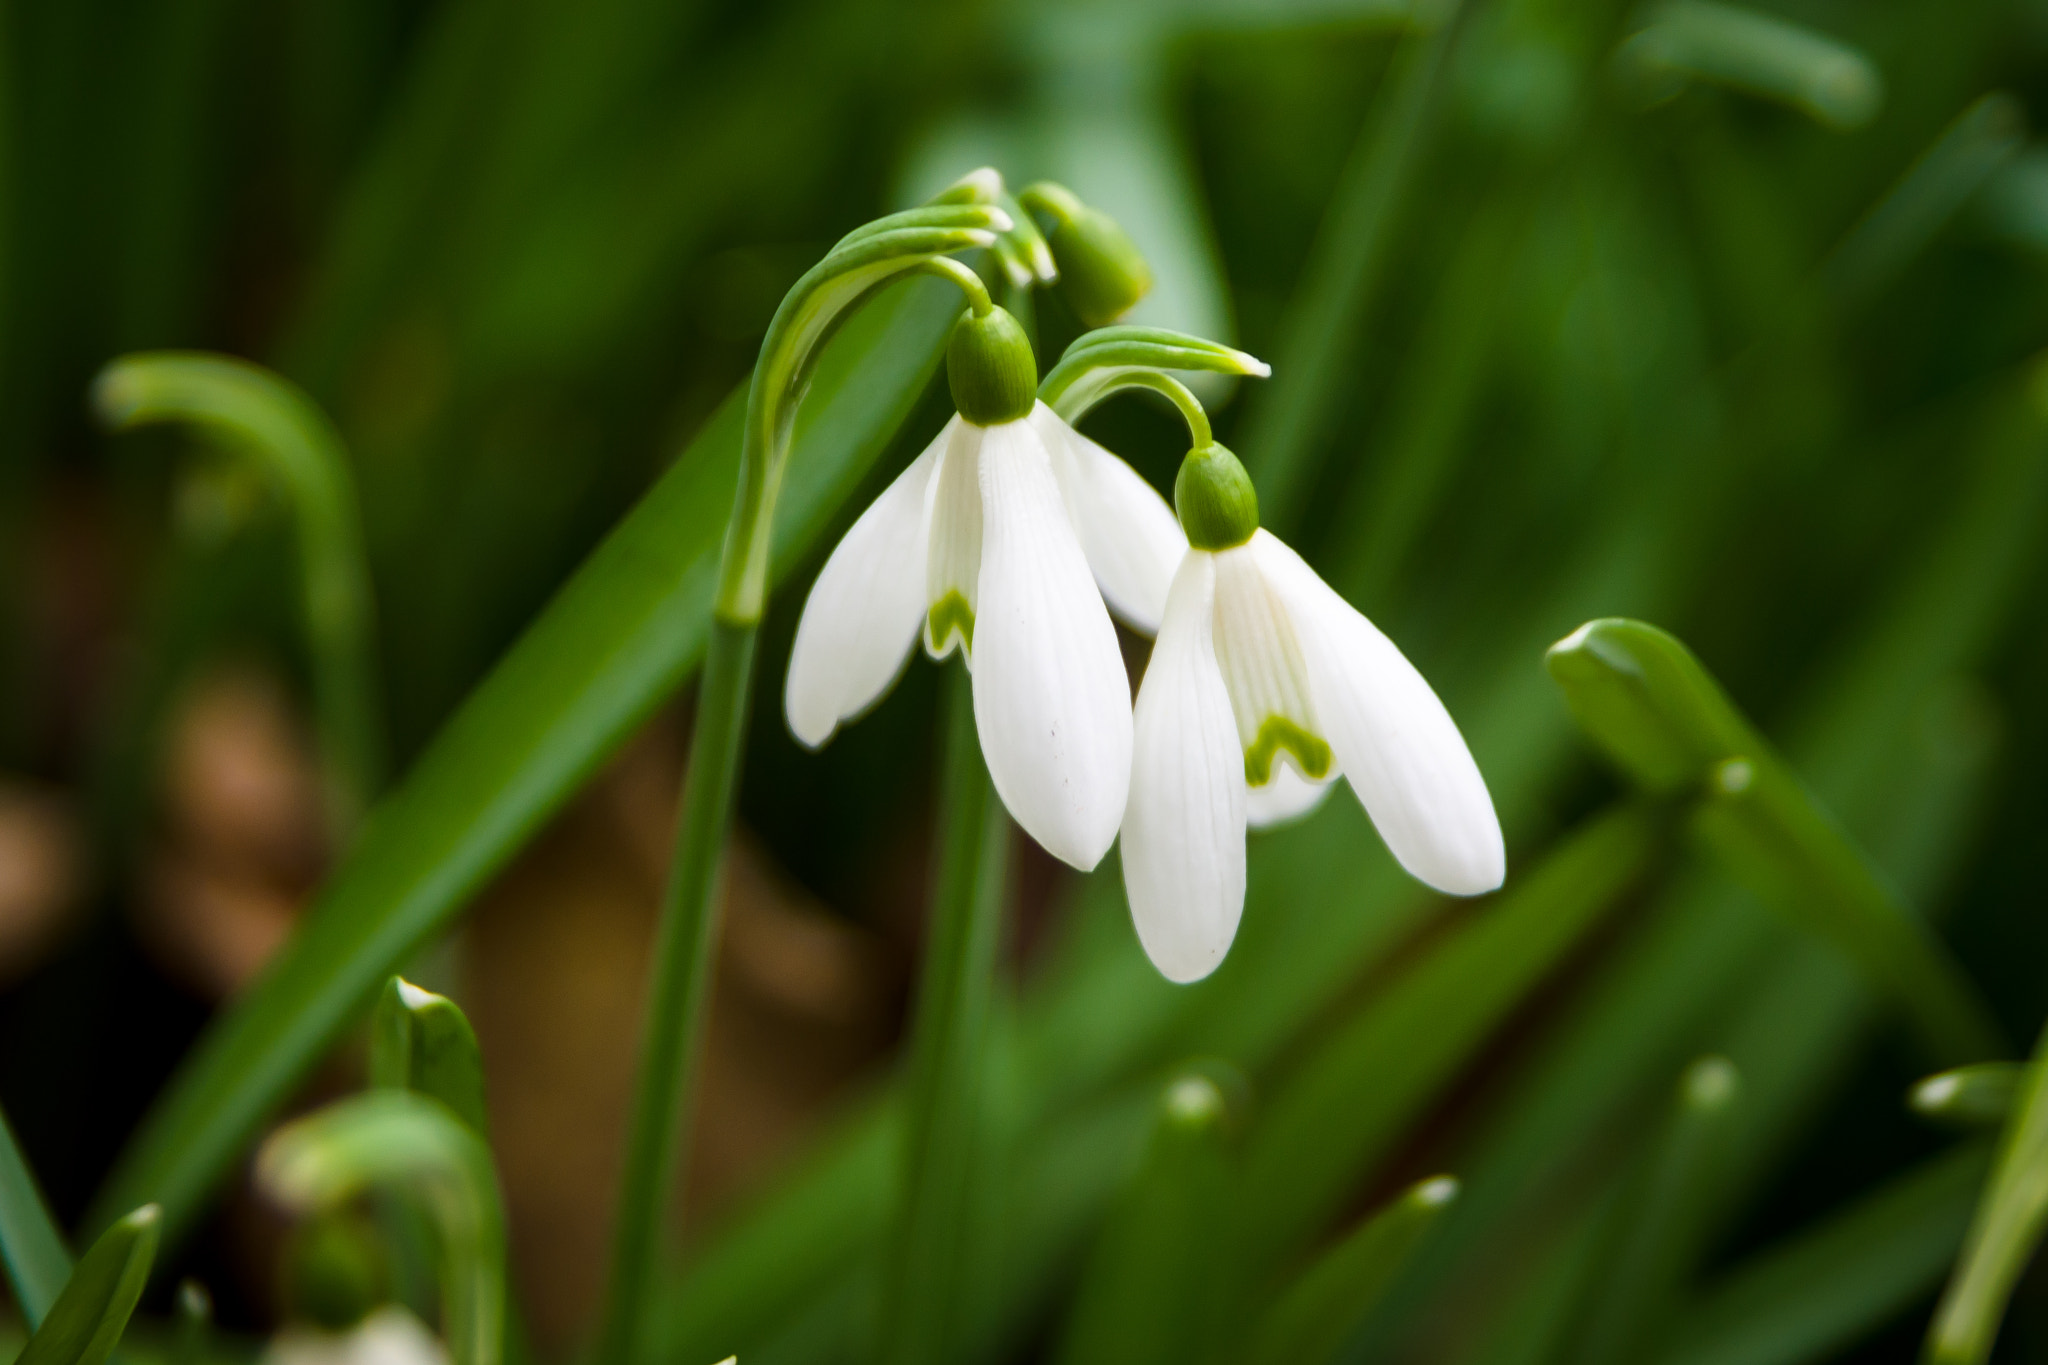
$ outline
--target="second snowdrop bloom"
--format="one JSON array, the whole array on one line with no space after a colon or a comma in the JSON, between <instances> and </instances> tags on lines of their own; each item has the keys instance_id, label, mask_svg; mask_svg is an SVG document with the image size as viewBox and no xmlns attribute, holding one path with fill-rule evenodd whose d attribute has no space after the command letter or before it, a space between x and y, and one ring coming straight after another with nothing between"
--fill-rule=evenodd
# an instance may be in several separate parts
<instances>
[{"instance_id":1,"label":"second snowdrop bloom","mask_svg":"<svg viewBox=\"0 0 2048 1365\"><path fill-rule=\"evenodd\" d=\"M1176 503L1191 547L1173 578L1160 633L1136 703L1132 786L1123 831L1122 869L1137 931L1154 964L1170 979L1189 982L1213 972L1234 938L1244 899L1246 826L1299 814L1314 805L1338 774L1347 778L1391 852L1408 872L1439 890L1466 896L1491 891L1504 880L1501 832L1483 779L1453 721L1426 682L1393 645L1282 542L1259 527L1251 483L1233 454L1213 445L1190 454L1176 484Z\"/></svg>"},{"instance_id":2,"label":"second snowdrop bloom","mask_svg":"<svg viewBox=\"0 0 2048 1365\"><path fill-rule=\"evenodd\" d=\"M1133 750L1130 687L1103 595L1137 626L1155 628L1183 540L1166 503L1123 463L1079 436L1035 398L1036 367L1022 329L1006 312L994 308L984 316L963 315L948 346L948 376L959 415L861 517L831 555L806 602L793 649L784 699L789 725L800 741L815 748L885 693L920 637L934 659L958 649L970 668L979 741L995 788L1018 823L1047 850L1077 868L1092 869L1113 842L1124 813Z\"/></svg>"}]
</instances>

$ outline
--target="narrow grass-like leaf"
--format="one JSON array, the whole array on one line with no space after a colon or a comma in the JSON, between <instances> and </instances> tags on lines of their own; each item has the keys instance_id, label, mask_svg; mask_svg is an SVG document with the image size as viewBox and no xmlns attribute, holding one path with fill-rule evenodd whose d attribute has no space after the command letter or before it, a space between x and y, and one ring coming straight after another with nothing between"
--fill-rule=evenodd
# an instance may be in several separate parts
<instances>
[{"instance_id":1,"label":"narrow grass-like leaf","mask_svg":"<svg viewBox=\"0 0 2048 1365\"><path fill-rule=\"evenodd\" d=\"M147 1204L115 1222L81 1258L61 1294L18 1357L16 1365L104 1365L120 1339L147 1282L160 1234L160 1210Z\"/></svg>"},{"instance_id":2,"label":"narrow grass-like leaf","mask_svg":"<svg viewBox=\"0 0 2048 1365\"><path fill-rule=\"evenodd\" d=\"M200 1365L208 1359L214 1312L211 1295L198 1280L187 1278L180 1282L176 1293L174 1307L175 1333L171 1356L172 1365Z\"/></svg>"},{"instance_id":3,"label":"narrow grass-like leaf","mask_svg":"<svg viewBox=\"0 0 2048 1365\"><path fill-rule=\"evenodd\" d=\"M1938 937L1898 899L1858 848L1778 762L1737 758L1718 765L1694 814L1694 829L1727 866L1785 918L1838 945L1898 998L1910 1015L1925 1045L1939 1060L1961 1062L1994 1056L2009 1050L1980 995Z\"/></svg>"},{"instance_id":4,"label":"narrow grass-like leaf","mask_svg":"<svg viewBox=\"0 0 2048 1365\"><path fill-rule=\"evenodd\" d=\"M353 475L340 435L308 395L271 371L230 357L194 352L148 352L120 358L105 368L94 383L93 398L102 419L117 431L158 423L190 423L254 463L268 482L281 489L291 510L298 550L303 622L314 687L321 742L341 821L350 826L381 787L387 758L374 644L374 605Z\"/></svg>"},{"instance_id":5,"label":"narrow grass-like leaf","mask_svg":"<svg viewBox=\"0 0 2048 1365\"><path fill-rule=\"evenodd\" d=\"M255 1128L365 1005L390 973L462 908L468 898L682 680L703 654L722 533L736 477L742 402L730 402L588 560L465 704L371 820L293 939L254 986L214 1023L138 1131L95 1203L96 1224L146 1197L160 1200L172 1234L184 1227ZM949 288L912 286L864 311L828 351L813 382L778 514L775 566L783 572L804 556L840 501L877 458L932 375L957 306Z\"/></svg>"},{"instance_id":6,"label":"narrow grass-like leaf","mask_svg":"<svg viewBox=\"0 0 2048 1365\"><path fill-rule=\"evenodd\" d=\"M1057 1360L1063 1365L1179 1365L1202 1358L1231 1319L1236 1303L1236 1239L1231 1225L1235 1170L1225 1096L1212 1079L1197 1073L1177 1077L1164 1091L1146 1159L1110 1214L1087 1262Z\"/></svg>"},{"instance_id":7,"label":"narrow grass-like leaf","mask_svg":"<svg viewBox=\"0 0 2048 1365\"><path fill-rule=\"evenodd\" d=\"M1842 241L1825 264L1823 276L1835 298L1853 306L1876 296L2025 144L2025 113L2019 101L2007 91L1993 91L1977 99L1954 120Z\"/></svg>"},{"instance_id":8,"label":"narrow grass-like leaf","mask_svg":"<svg viewBox=\"0 0 2048 1365\"><path fill-rule=\"evenodd\" d=\"M1688 79L1722 84L1802 109L1824 125L1844 131L1864 126L1877 114L1883 100L1883 80L1869 56L1848 44L1786 20L1711 0L1668 0L1650 12L1648 23L1628 40L1618 56L1653 99L1671 96Z\"/></svg>"},{"instance_id":9,"label":"narrow grass-like leaf","mask_svg":"<svg viewBox=\"0 0 2048 1365\"><path fill-rule=\"evenodd\" d=\"M0 1258L4 1258L9 1285L31 1330L41 1325L72 1272L72 1259L43 1199L39 1185L22 1154L4 1113L0 1113Z\"/></svg>"},{"instance_id":10,"label":"narrow grass-like leaf","mask_svg":"<svg viewBox=\"0 0 2048 1365\"><path fill-rule=\"evenodd\" d=\"M1464 6L1456 0L1435 6L1440 18L1427 33L1404 38L1394 67L1372 108L1318 231L1275 354L1280 377L1254 409L1243 442L1265 523L1286 533L1309 493L1312 454L1342 393L1355 333L1384 276L1400 211L1444 97L1448 60L1461 31Z\"/></svg>"},{"instance_id":11,"label":"narrow grass-like leaf","mask_svg":"<svg viewBox=\"0 0 2048 1365\"><path fill-rule=\"evenodd\" d=\"M1914 1113L1947 1126L1964 1129L2003 1127L2017 1100L2026 1069L2019 1063L1991 1062L1960 1067L1925 1078L1913 1086L1907 1099Z\"/></svg>"},{"instance_id":12,"label":"narrow grass-like leaf","mask_svg":"<svg viewBox=\"0 0 2048 1365\"><path fill-rule=\"evenodd\" d=\"M442 1102L479 1137L489 1140L481 1051L472 1026L454 1002L393 975L381 995L373 1017L369 1075L373 1086L414 1091Z\"/></svg>"},{"instance_id":13,"label":"narrow grass-like leaf","mask_svg":"<svg viewBox=\"0 0 2048 1365\"><path fill-rule=\"evenodd\" d=\"M1592 740L1637 784L1654 793L1701 793L1693 824L1707 845L1784 917L1834 945L1900 1000L1929 1049L1942 1060L1969 1061L1997 1054L2003 1047L1987 1009L1942 942L1887 889L1859 851L1736 709L1691 652L1671 635L1639 621L1606 620L1590 622L1552 648L1547 663L1578 722Z\"/></svg>"},{"instance_id":14,"label":"narrow grass-like leaf","mask_svg":"<svg viewBox=\"0 0 2048 1365\"><path fill-rule=\"evenodd\" d=\"M1244 1359L1251 1365L1319 1365L1333 1358L1394 1283L1416 1248L1459 1193L1456 1179L1439 1175L1417 1183L1346 1236L1301 1272L1257 1321Z\"/></svg>"},{"instance_id":15,"label":"narrow grass-like leaf","mask_svg":"<svg viewBox=\"0 0 2048 1365\"><path fill-rule=\"evenodd\" d=\"M1499 1023L1616 905L1652 862L1660 843L1658 814L1638 806L1624 806L1591 821L1560 844L1496 903L1478 908L1471 920L1337 1029L1275 1094L1252 1134L1248 1155L1245 1240L1255 1267L1269 1268L1309 1235L1415 1117L1448 1084Z\"/></svg>"},{"instance_id":16,"label":"narrow grass-like leaf","mask_svg":"<svg viewBox=\"0 0 2048 1365\"><path fill-rule=\"evenodd\" d=\"M1929 1160L1789 1238L1752 1255L1713 1283L1675 1321L1661 1365L1792 1365L1829 1358L1903 1311L1935 1284L1961 1244L1990 1156L1987 1146L1971 1142Z\"/></svg>"},{"instance_id":17,"label":"narrow grass-like leaf","mask_svg":"<svg viewBox=\"0 0 2048 1365\"><path fill-rule=\"evenodd\" d=\"M1983 1190L1961 1255L1930 1328L1924 1357L1933 1365L1979 1365L1989 1357L2014 1285L2034 1254L2048 1223L2048 1030L2044 1034L2027 1066L2015 1106L2005 1127L1991 1176Z\"/></svg>"},{"instance_id":18,"label":"narrow grass-like leaf","mask_svg":"<svg viewBox=\"0 0 2048 1365\"><path fill-rule=\"evenodd\" d=\"M1739 1099L1740 1075L1724 1057L1708 1057L1694 1063L1683 1076L1667 1127L1647 1155L1644 1165L1624 1190L1580 1286L1576 1320L1560 1339L1565 1352L1557 1359L1579 1365L1624 1365L1641 1359L1668 1317L1696 1251L1699 1227L1717 1196L1715 1163L1725 1142L1730 1109Z\"/></svg>"},{"instance_id":19,"label":"narrow grass-like leaf","mask_svg":"<svg viewBox=\"0 0 2048 1365\"><path fill-rule=\"evenodd\" d=\"M481 1138L441 1104L406 1091L378 1090L344 1100L282 1127L267 1141L258 1156L257 1178L270 1195L297 1213L310 1214L335 1209L377 1188L400 1189L416 1197L432 1218L441 1260L440 1282L444 1333L456 1365L497 1365L503 1354L506 1305L504 1212L491 1157Z\"/></svg>"}]
</instances>

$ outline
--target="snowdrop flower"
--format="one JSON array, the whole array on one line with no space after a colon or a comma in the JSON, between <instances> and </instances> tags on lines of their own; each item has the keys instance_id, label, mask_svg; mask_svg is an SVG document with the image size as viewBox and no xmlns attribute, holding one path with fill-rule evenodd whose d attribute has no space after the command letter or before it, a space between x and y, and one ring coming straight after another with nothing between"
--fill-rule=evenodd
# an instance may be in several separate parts
<instances>
[{"instance_id":1,"label":"snowdrop flower","mask_svg":"<svg viewBox=\"0 0 2048 1365\"><path fill-rule=\"evenodd\" d=\"M260 1365L449 1365L449 1355L440 1341L404 1307L387 1303L347 1330L331 1331L304 1325L288 1326L274 1337L264 1353Z\"/></svg>"},{"instance_id":2,"label":"snowdrop flower","mask_svg":"<svg viewBox=\"0 0 2048 1365\"><path fill-rule=\"evenodd\" d=\"M1505 877L1502 835L1482 777L1451 718L1419 673L1377 629L1321 580L1296 553L1257 524L1256 498L1236 456L1214 443L1189 455L1176 482L1175 501L1191 547L1174 576L1156 645L1136 702L1132 786L1122 834L1123 875L1138 935L1153 962L1172 981L1202 979L1219 964L1234 937L1244 900L1246 826L1300 814L1314 805L1341 772L1396 858L1412 875L1442 891L1468 896L1496 889Z\"/></svg>"},{"instance_id":3,"label":"snowdrop flower","mask_svg":"<svg viewBox=\"0 0 2048 1365\"><path fill-rule=\"evenodd\" d=\"M1135 626L1156 630L1184 539L1167 504L1130 467L1078 435L1035 397L1036 371L1028 342L1010 314L995 308L962 316L948 346L948 375L958 414L908 469L867 509L830 556L804 606L786 679L785 710L792 732L809 747L823 746L840 723L867 710L889 687L920 637L934 660L958 650L970 669L976 728L994 787L1017 822L1048 851L1079 869L1092 869L1113 842L1124 814L1131 767L1132 719L1129 684L1104 598Z\"/></svg>"}]
</instances>

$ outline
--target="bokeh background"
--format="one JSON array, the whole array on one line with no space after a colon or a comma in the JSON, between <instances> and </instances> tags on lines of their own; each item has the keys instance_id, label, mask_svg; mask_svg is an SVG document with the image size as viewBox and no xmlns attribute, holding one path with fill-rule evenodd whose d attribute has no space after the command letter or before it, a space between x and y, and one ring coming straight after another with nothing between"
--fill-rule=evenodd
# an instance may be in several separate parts
<instances>
[{"instance_id":1,"label":"bokeh background","mask_svg":"<svg viewBox=\"0 0 2048 1365\"><path fill-rule=\"evenodd\" d=\"M2048 370L2048 158L2029 133L2048 93L2048 8L2031 0L1775 0L1748 11L1537 0L1241 0L1038 6L790 0L10 0L0 24L0 1097L63 1222L73 1222L185 1049L268 960L343 850L323 819L288 524L274 497L184 435L97 431L85 395L101 365L135 348L206 347L275 366L330 412L351 451L378 604L379 690L400 775L566 577L743 380L779 296L838 235L979 165L1063 180L1130 229L1159 279L1137 318L1235 342L1275 364L1271 382L1207 389L1220 435L1255 471L1266 516L1438 683L1496 791L1516 877L1622 789L1578 738L1541 665L1543 647L1593 615L1639 615L1684 637L1955 948L2020 1048L2048 1010L2039 861L2048 831ZM1367 1350L1382 1358L1478 1361L1598 1209L1690 1057L1723 1050L1744 1069L1753 1116L1695 1277L1703 1295L1758 1254L1945 1147L1899 1100L1924 1061L1850 972L1681 847L1476 1012L1464 1051L1349 1159L1303 1228L1304 1246L1417 1175L1458 1170L1480 1211ZM1249 1124L1392 990L1489 913L1428 898L1398 877L1348 796L1296 829L1257 837L1244 942L1213 984L1175 993L1142 970L1111 863L1082 880L1018 840L1005 966L1004 1093L1032 1094L1012 1135L1019 1204L992 1220L997 1290L978 1356L1050 1360L1096 1229L1143 1148L1147 1094L1185 1056L1216 1056L1242 1080ZM946 416L940 382L778 600L764 636L703 1099L685 1195L690 1243L710 1256L800 1194L790 1163L834 1146L891 1073L917 961L931 841L936 670L917 662L879 710L813 756L781 725L780 677L805 582L836 534ZM598 1292L642 986L688 724L678 703L635 735L413 970L465 1004L482 1035L523 1311L545 1356L581 1342ZM254 1336L275 1324L277 1220L239 1180L171 1264L212 1285L225 1326ZM743 1359L849 1359L841 1270L806 1265L742 1329ZM1928 1252L1858 1329L1792 1359L1909 1360L1947 1261ZM1130 398L1087 425L1165 490L1182 447L1173 418ZM679 1286L669 1344L678 1362L729 1350L716 1314ZM2026 1281L2000 1359L2048 1350L2048 1285ZM360 1047L342 1047L298 1104L360 1082ZM1035 317L1045 364L1078 328L1052 295Z\"/></svg>"}]
</instances>

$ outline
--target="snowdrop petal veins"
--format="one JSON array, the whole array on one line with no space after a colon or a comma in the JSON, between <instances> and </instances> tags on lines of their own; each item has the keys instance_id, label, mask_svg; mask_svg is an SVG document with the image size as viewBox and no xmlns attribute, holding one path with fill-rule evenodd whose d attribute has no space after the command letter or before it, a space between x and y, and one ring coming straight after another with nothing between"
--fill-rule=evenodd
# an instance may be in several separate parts
<instances>
[{"instance_id":1,"label":"snowdrop petal veins","mask_svg":"<svg viewBox=\"0 0 2048 1365\"><path fill-rule=\"evenodd\" d=\"M1083 871L1092 868L1112 844L1124 813L1132 760L1132 714L1129 688L1115 634L1063 502L1045 444L1027 421L986 428L980 440L981 550L973 647L974 710L982 748L995 788L1016 821L1049 852Z\"/></svg>"},{"instance_id":2,"label":"snowdrop petal veins","mask_svg":"<svg viewBox=\"0 0 2048 1365\"><path fill-rule=\"evenodd\" d=\"M1297 554L1263 529L1246 546L1291 619L1302 650L1315 717L1340 767L1399 863L1415 877L1448 894L1476 895L1498 888L1505 876L1505 855L1499 824L1483 780L1453 720L1423 678L1391 642L1319 578Z\"/></svg>"},{"instance_id":3,"label":"snowdrop petal veins","mask_svg":"<svg viewBox=\"0 0 2048 1365\"><path fill-rule=\"evenodd\" d=\"M1122 872L1137 934L1154 966L1171 981L1188 982L1207 976L1220 963L1235 936L1244 897L1247 802L1242 749L1233 710L1214 649L1215 564L1210 554L1187 554L1171 588L1160 633L1136 703L1130 795L1122 830Z\"/></svg>"},{"instance_id":4,"label":"snowdrop petal veins","mask_svg":"<svg viewBox=\"0 0 2048 1365\"><path fill-rule=\"evenodd\" d=\"M1073 429L1050 408L1040 402L1029 419L1046 444L1070 517L1109 610L1133 628L1149 635L1159 630L1169 587L1188 546L1172 507L1145 479L1121 459Z\"/></svg>"},{"instance_id":5,"label":"snowdrop petal veins","mask_svg":"<svg viewBox=\"0 0 2048 1365\"><path fill-rule=\"evenodd\" d=\"M914 647L926 609L926 508L931 477L953 432L949 426L860 517L832 553L808 596L797 630L785 686L785 711L792 733L811 749L824 745L841 722L861 714L888 688Z\"/></svg>"},{"instance_id":6,"label":"snowdrop petal veins","mask_svg":"<svg viewBox=\"0 0 2048 1365\"><path fill-rule=\"evenodd\" d=\"M943 659L957 644L962 650L963 660L972 664L983 528L979 465L985 430L955 417L946 425L937 444L943 447L928 487L924 520L927 549L925 562L926 584L925 650L935 659Z\"/></svg>"},{"instance_id":7,"label":"snowdrop petal veins","mask_svg":"<svg viewBox=\"0 0 2048 1365\"><path fill-rule=\"evenodd\" d=\"M1303 777L1319 781L1331 776L1332 749L1320 732L1296 625L1247 546L1215 553L1216 652L1233 707L1241 741L1247 784L1264 788L1280 767L1291 766Z\"/></svg>"},{"instance_id":8,"label":"snowdrop petal veins","mask_svg":"<svg viewBox=\"0 0 2048 1365\"><path fill-rule=\"evenodd\" d=\"M1335 786L1338 774L1334 762L1328 777L1321 781L1312 781L1301 776L1290 761L1273 765L1270 779L1265 785L1248 789L1247 798L1248 825L1255 829L1268 828L1299 819L1317 809Z\"/></svg>"}]
</instances>

